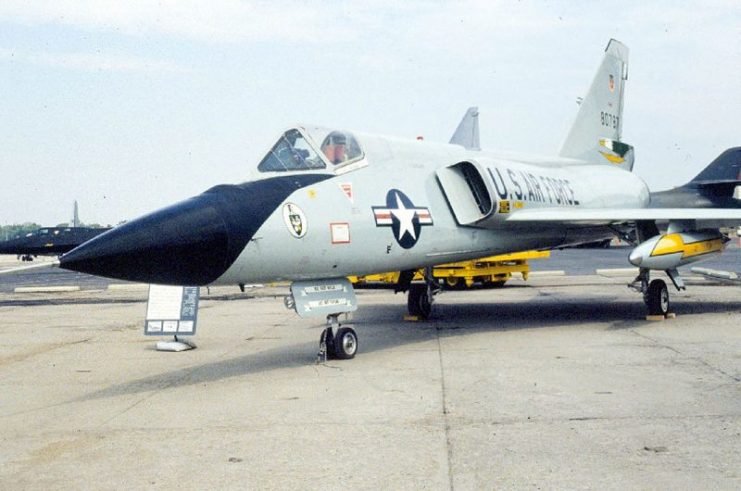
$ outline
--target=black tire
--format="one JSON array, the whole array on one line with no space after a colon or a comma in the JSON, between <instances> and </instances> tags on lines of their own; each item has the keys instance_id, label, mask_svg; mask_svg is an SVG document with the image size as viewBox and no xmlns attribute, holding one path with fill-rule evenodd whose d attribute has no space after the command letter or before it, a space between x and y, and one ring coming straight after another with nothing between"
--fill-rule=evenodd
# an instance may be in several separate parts
<instances>
[{"instance_id":1,"label":"black tire","mask_svg":"<svg viewBox=\"0 0 741 491\"><path fill-rule=\"evenodd\" d=\"M448 289L455 290L459 290L463 289L465 285L465 281L464 281L457 277L449 277L445 279L445 283L448 288Z\"/></svg>"},{"instance_id":2,"label":"black tire","mask_svg":"<svg viewBox=\"0 0 741 491\"><path fill-rule=\"evenodd\" d=\"M334 338L333 348L334 354L337 359L352 359L358 351L358 340L356 332L352 328L346 327L341 327L338 331Z\"/></svg>"},{"instance_id":3,"label":"black tire","mask_svg":"<svg viewBox=\"0 0 741 491\"><path fill-rule=\"evenodd\" d=\"M408 297L408 311L410 315L416 316L425 319L430 317L432 306L428 295L427 286L420 284L412 284L410 287Z\"/></svg>"},{"instance_id":4,"label":"black tire","mask_svg":"<svg viewBox=\"0 0 741 491\"><path fill-rule=\"evenodd\" d=\"M320 343L323 341L325 342L326 350L326 359L336 359L335 340L332 334L332 328L326 328L322 333Z\"/></svg>"},{"instance_id":5,"label":"black tire","mask_svg":"<svg viewBox=\"0 0 741 491\"><path fill-rule=\"evenodd\" d=\"M669 310L669 295L667 285L663 280L656 279L650 282L650 283L644 299L648 309L649 315L666 315Z\"/></svg>"}]
</instances>

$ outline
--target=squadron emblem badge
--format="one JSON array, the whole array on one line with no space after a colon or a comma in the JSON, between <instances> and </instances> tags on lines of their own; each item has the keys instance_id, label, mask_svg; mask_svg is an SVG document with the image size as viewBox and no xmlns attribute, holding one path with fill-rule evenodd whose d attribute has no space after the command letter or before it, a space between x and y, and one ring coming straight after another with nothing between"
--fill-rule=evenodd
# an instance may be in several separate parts
<instances>
[{"instance_id":1,"label":"squadron emblem badge","mask_svg":"<svg viewBox=\"0 0 741 491\"><path fill-rule=\"evenodd\" d=\"M306 235L307 229L307 220L305 215L301 208L292 203L286 203L283 208L283 217L290 234L297 238L301 238Z\"/></svg>"}]
</instances>

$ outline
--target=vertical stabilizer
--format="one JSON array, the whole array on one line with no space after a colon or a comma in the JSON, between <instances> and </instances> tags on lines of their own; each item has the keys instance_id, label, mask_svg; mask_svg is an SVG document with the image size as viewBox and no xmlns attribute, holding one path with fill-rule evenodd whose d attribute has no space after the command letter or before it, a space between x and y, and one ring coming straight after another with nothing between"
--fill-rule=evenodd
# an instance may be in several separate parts
<instances>
[{"instance_id":1,"label":"vertical stabilizer","mask_svg":"<svg viewBox=\"0 0 741 491\"><path fill-rule=\"evenodd\" d=\"M467 111L458 126L449 143L460 145L469 150L480 150L479 128L478 117L479 113L477 107L470 107Z\"/></svg>"},{"instance_id":2,"label":"vertical stabilizer","mask_svg":"<svg viewBox=\"0 0 741 491\"><path fill-rule=\"evenodd\" d=\"M632 169L634 157L633 147L621 142L624 89L628 73L628 48L618 41L611 38L606 48L604 57L594 78L587 94L581 102L577 117L562 146L559 156L577 159L593 164L601 163L617 166L628 170Z\"/></svg>"},{"instance_id":3,"label":"vertical stabilizer","mask_svg":"<svg viewBox=\"0 0 741 491\"><path fill-rule=\"evenodd\" d=\"M726 150L715 159L694 178L689 184L700 184L741 183L741 147L734 147Z\"/></svg>"}]
</instances>

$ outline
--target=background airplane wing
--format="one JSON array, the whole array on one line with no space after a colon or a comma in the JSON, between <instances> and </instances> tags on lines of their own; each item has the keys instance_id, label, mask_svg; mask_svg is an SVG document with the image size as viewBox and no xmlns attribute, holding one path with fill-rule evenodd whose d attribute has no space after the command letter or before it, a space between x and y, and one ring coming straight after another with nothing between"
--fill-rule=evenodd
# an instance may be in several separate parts
<instances>
[{"instance_id":1,"label":"background airplane wing","mask_svg":"<svg viewBox=\"0 0 741 491\"><path fill-rule=\"evenodd\" d=\"M707 277L731 283L737 284L741 284L741 273L729 271L724 271L707 268L697 267L692 267L691 270L693 273L700 274Z\"/></svg>"},{"instance_id":2,"label":"background airplane wing","mask_svg":"<svg viewBox=\"0 0 741 491\"><path fill-rule=\"evenodd\" d=\"M13 267L5 269L0 269L0 275L5 275L14 274L19 272L23 272L31 270L47 268L56 267L60 264L58 260L53 261L40 263L41 264L36 264L23 266Z\"/></svg>"},{"instance_id":3,"label":"background airplane wing","mask_svg":"<svg viewBox=\"0 0 741 491\"><path fill-rule=\"evenodd\" d=\"M736 226L741 224L741 209L695 208L624 208L602 209L576 209L549 208L545 209L517 210L507 218L506 223L557 222L590 225L603 225L629 222L655 220L692 220L701 222L708 227Z\"/></svg>"}]
</instances>

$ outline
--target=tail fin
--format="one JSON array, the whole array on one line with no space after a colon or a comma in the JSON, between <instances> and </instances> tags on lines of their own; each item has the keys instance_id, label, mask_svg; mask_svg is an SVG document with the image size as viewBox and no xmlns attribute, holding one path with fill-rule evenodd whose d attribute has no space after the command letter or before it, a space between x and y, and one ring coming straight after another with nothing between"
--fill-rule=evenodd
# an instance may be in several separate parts
<instances>
[{"instance_id":1,"label":"tail fin","mask_svg":"<svg viewBox=\"0 0 741 491\"><path fill-rule=\"evenodd\" d=\"M685 186L703 189L705 193L710 193L714 196L725 197L731 196L737 200L741 200L741 147L734 147L726 150L714 160L693 179Z\"/></svg>"},{"instance_id":2,"label":"tail fin","mask_svg":"<svg viewBox=\"0 0 741 491\"><path fill-rule=\"evenodd\" d=\"M587 94L582 101L575 121L560 151L559 156L582 160L592 164L604 163L614 165L631 171L634 159L633 147L621 142L624 87L628 72L628 48L617 40L611 39L606 47L604 57Z\"/></svg>"},{"instance_id":3,"label":"tail fin","mask_svg":"<svg viewBox=\"0 0 741 491\"><path fill-rule=\"evenodd\" d=\"M450 140L449 143L460 145L469 150L480 150L479 130L478 117L479 113L477 107L470 107L467 111Z\"/></svg>"},{"instance_id":4,"label":"tail fin","mask_svg":"<svg viewBox=\"0 0 741 491\"><path fill-rule=\"evenodd\" d=\"M734 147L726 150L715 159L696 176L689 184L700 185L700 186L726 183L727 184L741 184L741 147Z\"/></svg>"}]
</instances>

